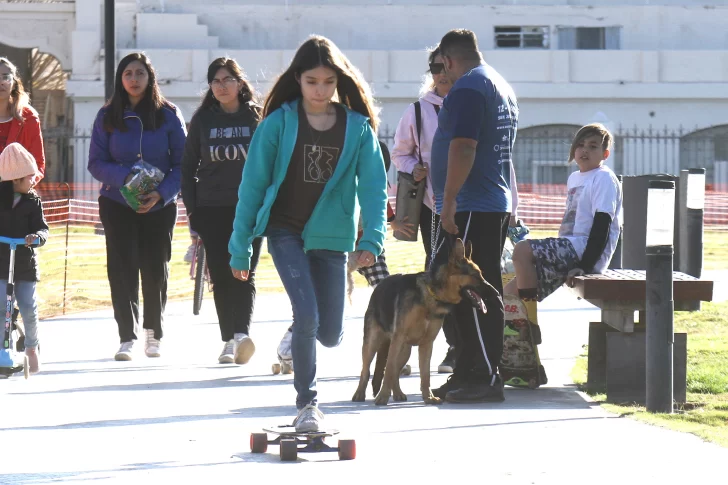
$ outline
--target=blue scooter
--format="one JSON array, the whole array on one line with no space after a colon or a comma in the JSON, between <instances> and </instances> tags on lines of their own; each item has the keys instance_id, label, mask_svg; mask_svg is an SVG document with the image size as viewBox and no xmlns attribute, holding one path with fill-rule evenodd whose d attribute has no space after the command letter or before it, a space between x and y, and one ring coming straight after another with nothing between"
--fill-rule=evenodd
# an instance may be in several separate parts
<instances>
[{"instance_id":1,"label":"blue scooter","mask_svg":"<svg viewBox=\"0 0 728 485\"><path fill-rule=\"evenodd\" d=\"M26 380L30 374L29 370L28 357L24 355L21 363L19 360L13 341L14 311L13 305L14 293L14 277L15 253L17 246L24 246L26 243L24 238L9 238L0 236L0 243L10 245L10 261L6 291L5 317L3 342L0 348L0 378L6 378L14 374L22 371ZM36 239L31 246L35 246L39 244L40 240Z\"/></svg>"}]
</instances>

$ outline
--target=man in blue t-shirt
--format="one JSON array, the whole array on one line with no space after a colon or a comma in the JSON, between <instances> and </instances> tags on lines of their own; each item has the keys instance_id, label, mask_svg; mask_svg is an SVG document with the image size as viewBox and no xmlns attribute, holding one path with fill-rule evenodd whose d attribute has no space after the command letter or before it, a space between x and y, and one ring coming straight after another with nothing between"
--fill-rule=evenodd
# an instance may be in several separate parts
<instances>
[{"instance_id":1,"label":"man in blue t-shirt","mask_svg":"<svg viewBox=\"0 0 728 485\"><path fill-rule=\"evenodd\" d=\"M439 44L448 77L454 84L439 113L438 126L433 142L431 160L432 180L436 209L440 213L442 229L437 245L441 244L432 269L446 261L455 241L458 237L473 244L472 259L480 268L484 277L500 294L481 293L487 304L487 314L474 310L470 302L463 302L454 309L454 318L458 336L456 366L450 380L432 393L451 402L503 401L503 385L498 372L503 346L504 314L500 262L511 213L511 154L517 131L518 108L515 95L509 84L490 66L485 63L479 51L475 34L469 30L459 29L448 32Z\"/></svg>"}]
</instances>

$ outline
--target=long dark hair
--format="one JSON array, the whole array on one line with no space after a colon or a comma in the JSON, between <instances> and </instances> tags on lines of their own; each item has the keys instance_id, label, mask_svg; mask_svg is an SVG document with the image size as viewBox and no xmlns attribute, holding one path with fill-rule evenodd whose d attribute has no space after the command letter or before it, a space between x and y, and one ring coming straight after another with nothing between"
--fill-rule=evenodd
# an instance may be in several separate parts
<instances>
[{"instance_id":1,"label":"long dark hair","mask_svg":"<svg viewBox=\"0 0 728 485\"><path fill-rule=\"evenodd\" d=\"M334 70L337 75L337 90L339 101L354 111L368 117L371 126L376 131L379 121L369 86L359 71L350 62L332 41L322 36L312 36L299 47L288 69L279 76L266 98L264 106L264 117L276 110L283 104L294 100L302 96L301 88L298 81L303 72L322 66Z\"/></svg>"},{"instance_id":2,"label":"long dark hair","mask_svg":"<svg viewBox=\"0 0 728 485\"><path fill-rule=\"evenodd\" d=\"M237 80L242 83L242 87L238 93L238 100L242 106L254 100L255 94L254 90L250 83L246 77L244 72L235 59L227 57L218 57L209 65L207 74L208 88L199 107L196 112L215 106L219 106L219 101L214 98L212 88L208 85L212 83L219 69L224 68ZM251 104L250 109L255 115L256 119L259 119L261 114L259 106Z\"/></svg>"},{"instance_id":3,"label":"long dark hair","mask_svg":"<svg viewBox=\"0 0 728 485\"><path fill-rule=\"evenodd\" d=\"M111 132L115 129L123 132L128 131L123 118L125 109L130 103L129 97L122 83L122 77L125 70L130 63L138 61L144 66L148 74L148 84L147 89L143 97L134 109L135 113L140 117L145 131L155 130L164 123L164 107L171 107L162 94L157 81L156 73L149 58L143 53L133 53L126 56L120 61L116 71L113 96L107 102L105 106L109 107L104 116L104 127L106 131Z\"/></svg>"},{"instance_id":4,"label":"long dark hair","mask_svg":"<svg viewBox=\"0 0 728 485\"><path fill-rule=\"evenodd\" d=\"M23 124L24 121L22 114L23 109L29 105L29 97L25 90L21 79L18 74L17 68L8 58L0 57L0 64L5 65L11 72L13 78L9 101L10 103L10 111L13 117Z\"/></svg>"}]
</instances>

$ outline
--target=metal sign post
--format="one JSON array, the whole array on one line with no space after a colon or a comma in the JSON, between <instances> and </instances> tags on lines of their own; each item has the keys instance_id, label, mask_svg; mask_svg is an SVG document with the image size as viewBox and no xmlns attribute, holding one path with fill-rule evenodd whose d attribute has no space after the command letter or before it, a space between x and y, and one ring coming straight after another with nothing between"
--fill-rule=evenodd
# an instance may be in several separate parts
<instances>
[{"instance_id":1,"label":"metal sign post","mask_svg":"<svg viewBox=\"0 0 728 485\"><path fill-rule=\"evenodd\" d=\"M673 181L653 180L649 182L647 208L646 261L646 405L648 412L659 413L673 413L673 356L674 336L673 263L673 252L675 197L675 185Z\"/></svg>"}]
</instances>

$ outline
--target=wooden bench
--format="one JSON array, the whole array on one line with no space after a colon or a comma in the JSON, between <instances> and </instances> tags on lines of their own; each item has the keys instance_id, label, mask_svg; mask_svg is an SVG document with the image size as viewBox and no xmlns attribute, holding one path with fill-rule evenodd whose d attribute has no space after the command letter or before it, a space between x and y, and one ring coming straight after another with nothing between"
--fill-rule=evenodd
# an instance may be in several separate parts
<instances>
[{"instance_id":1,"label":"wooden bench","mask_svg":"<svg viewBox=\"0 0 728 485\"><path fill-rule=\"evenodd\" d=\"M646 272L642 270L606 270L604 274L588 275L575 278L574 286L570 289L576 296L601 309L601 322L590 322L589 333L587 389L607 393L607 400L611 402L645 402L645 348ZM715 282L696 278L680 272L673 272L673 297L675 311L699 311L701 302L715 300ZM686 396L687 334L675 334L674 349L674 395L677 402L685 402ZM634 316L635 312L639 312L639 318L636 324Z\"/></svg>"}]
</instances>

